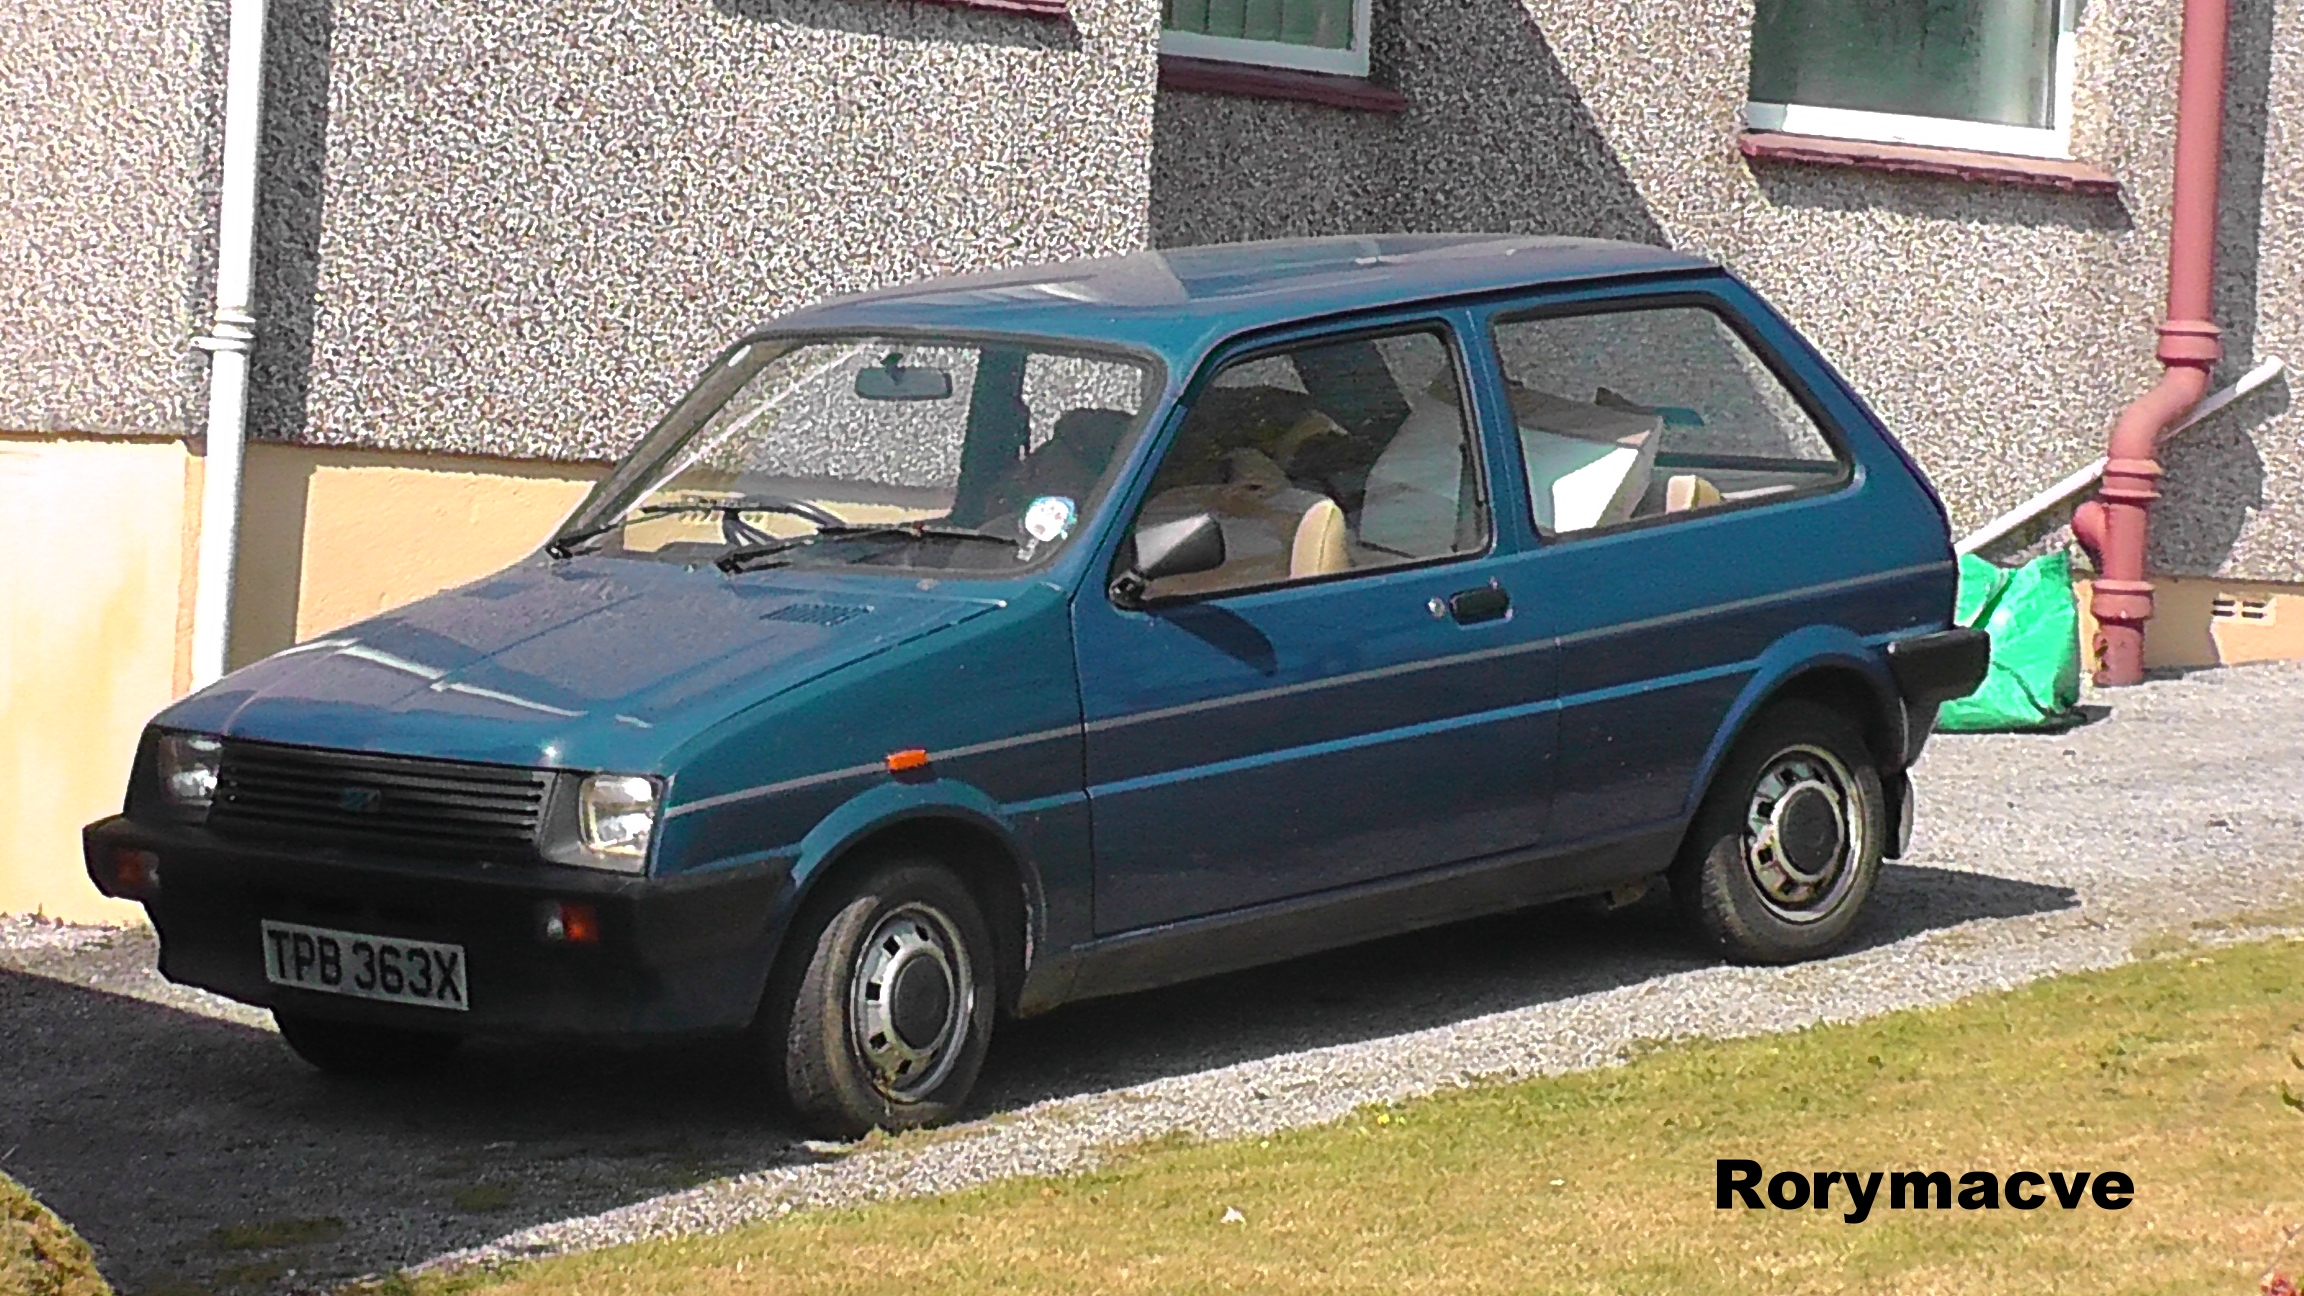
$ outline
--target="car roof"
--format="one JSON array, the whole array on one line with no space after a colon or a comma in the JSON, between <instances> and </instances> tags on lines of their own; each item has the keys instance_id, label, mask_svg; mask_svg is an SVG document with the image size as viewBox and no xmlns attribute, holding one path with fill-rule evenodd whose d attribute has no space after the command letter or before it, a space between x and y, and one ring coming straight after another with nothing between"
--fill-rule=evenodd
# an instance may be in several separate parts
<instances>
[{"instance_id":1,"label":"car roof","mask_svg":"<svg viewBox=\"0 0 2304 1296\"><path fill-rule=\"evenodd\" d=\"M771 332L925 329L1017 334L1120 344L1158 352L1180 369L1217 341L1237 333L1363 309L1495 291L1624 276L1714 269L1708 259L1645 244L1565 237L1467 234L1394 234L1277 240L1156 250L936 278L825 301L776 319L765 327Z\"/></svg>"}]
</instances>

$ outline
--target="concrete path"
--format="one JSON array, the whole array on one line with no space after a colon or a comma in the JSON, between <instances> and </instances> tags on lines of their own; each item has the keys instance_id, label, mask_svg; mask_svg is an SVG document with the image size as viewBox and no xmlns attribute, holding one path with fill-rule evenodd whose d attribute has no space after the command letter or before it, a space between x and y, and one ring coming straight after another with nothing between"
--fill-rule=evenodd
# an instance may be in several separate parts
<instances>
[{"instance_id":1,"label":"concrete path","mask_svg":"<svg viewBox=\"0 0 2304 1296\"><path fill-rule=\"evenodd\" d=\"M1692 956L1654 902L1599 920L1565 906L1444 929L1210 982L1067 1010L1003 1031L983 1083L982 1120L951 1135L853 1155L800 1143L767 1111L724 1051L700 1046L660 1053L502 1045L473 1048L442 1076L380 1089L329 1081L295 1062L257 1014L158 981L149 936L0 919L0 1163L82 1230L124 1291L301 1290L399 1266L456 1264L731 1224L816 1204L950 1188L1001 1175L1075 1170L1112 1145L1180 1129L1221 1136L1331 1119L1357 1106L1480 1079L1606 1065L1644 1039L1776 1031L1945 1000L2065 970L2117 963L2159 932L2222 931L2237 914L2295 927L2304 893L2304 666L2204 672L2093 699L2095 722L2058 736L1941 736L1920 769L1920 838L1911 859L1889 869L1853 950L1827 962L1774 971L1723 967Z\"/></svg>"}]
</instances>

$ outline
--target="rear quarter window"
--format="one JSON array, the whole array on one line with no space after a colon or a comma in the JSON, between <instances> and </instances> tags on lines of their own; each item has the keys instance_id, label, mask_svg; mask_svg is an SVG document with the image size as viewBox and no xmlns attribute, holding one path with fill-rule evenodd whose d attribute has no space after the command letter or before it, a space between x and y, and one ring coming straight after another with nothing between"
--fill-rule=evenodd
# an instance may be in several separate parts
<instances>
[{"instance_id":1,"label":"rear quarter window","mask_svg":"<svg viewBox=\"0 0 2304 1296\"><path fill-rule=\"evenodd\" d=\"M1721 508L1780 500L1838 486L1850 472L1848 458L1752 346L1713 309L1695 304L1659 304L1595 312L1502 318L1493 325L1493 337L1522 447L1529 506L1538 528L1547 536L1564 536L1694 516Z\"/></svg>"}]
</instances>

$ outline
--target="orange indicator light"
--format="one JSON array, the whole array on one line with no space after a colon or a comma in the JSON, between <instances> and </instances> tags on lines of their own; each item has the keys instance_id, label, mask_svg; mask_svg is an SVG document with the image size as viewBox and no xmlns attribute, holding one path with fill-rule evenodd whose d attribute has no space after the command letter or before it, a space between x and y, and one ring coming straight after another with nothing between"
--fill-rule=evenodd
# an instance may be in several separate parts
<instances>
[{"instance_id":1,"label":"orange indicator light","mask_svg":"<svg viewBox=\"0 0 2304 1296\"><path fill-rule=\"evenodd\" d=\"M159 887L159 857L149 850L119 847L112 854L114 894L121 898L142 900L150 897Z\"/></svg>"},{"instance_id":2,"label":"orange indicator light","mask_svg":"<svg viewBox=\"0 0 2304 1296\"><path fill-rule=\"evenodd\" d=\"M892 773L901 773L924 768L929 764L929 756L927 750L914 748L889 753L885 759L886 768Z\"/></svg>"},{"instance_id":3,"label":"orange indicator light","mask_svg":"<svg viewBox=\"0 0 2304 1296\"><path fill-rule=\"evenodd\" d=\"M547 903L543 933L545 940L573 944L597 944L601 938L600 924L595 907L587 903L562 901Z\"/></svg>"}]
</instances>

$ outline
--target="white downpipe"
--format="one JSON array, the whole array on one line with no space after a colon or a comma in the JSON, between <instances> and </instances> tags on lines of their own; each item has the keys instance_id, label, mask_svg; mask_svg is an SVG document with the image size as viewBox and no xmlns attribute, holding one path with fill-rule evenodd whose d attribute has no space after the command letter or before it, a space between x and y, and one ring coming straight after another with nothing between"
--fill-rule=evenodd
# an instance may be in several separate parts
<instances>
[{"instance_id":1,"label":"white downpipe","mask_svg":"<svg viewBox=\"0 0 2304 1296\"><path fill-rule=\"evenodd\" d=\"M255 322L251 313L252 260L261 127L266 0L231 0L230 9L214 316L210 332L193 343L210 354L210 380L191 652L192 686L197 689L221 677L226 668L242 488L248 367Z\"/></svg>"},{"instance_id":2,"label":"white downpipe","mask_svg":"<svg viewBox=\"0 0 2304 1296\"><path fill-rule=\"evenodd\" d=\"M1972 554L2006 536L2097 482L2105 471L2107 460L2101 457L1991 521L1958 542L1954 548L1959 555ZM2282 359L2275 357L2266 359L2227 388L2202 400L2188 416L2161 436L2162 444L2267 383L2285 367Z\"/></svg>"}]
</instances>

